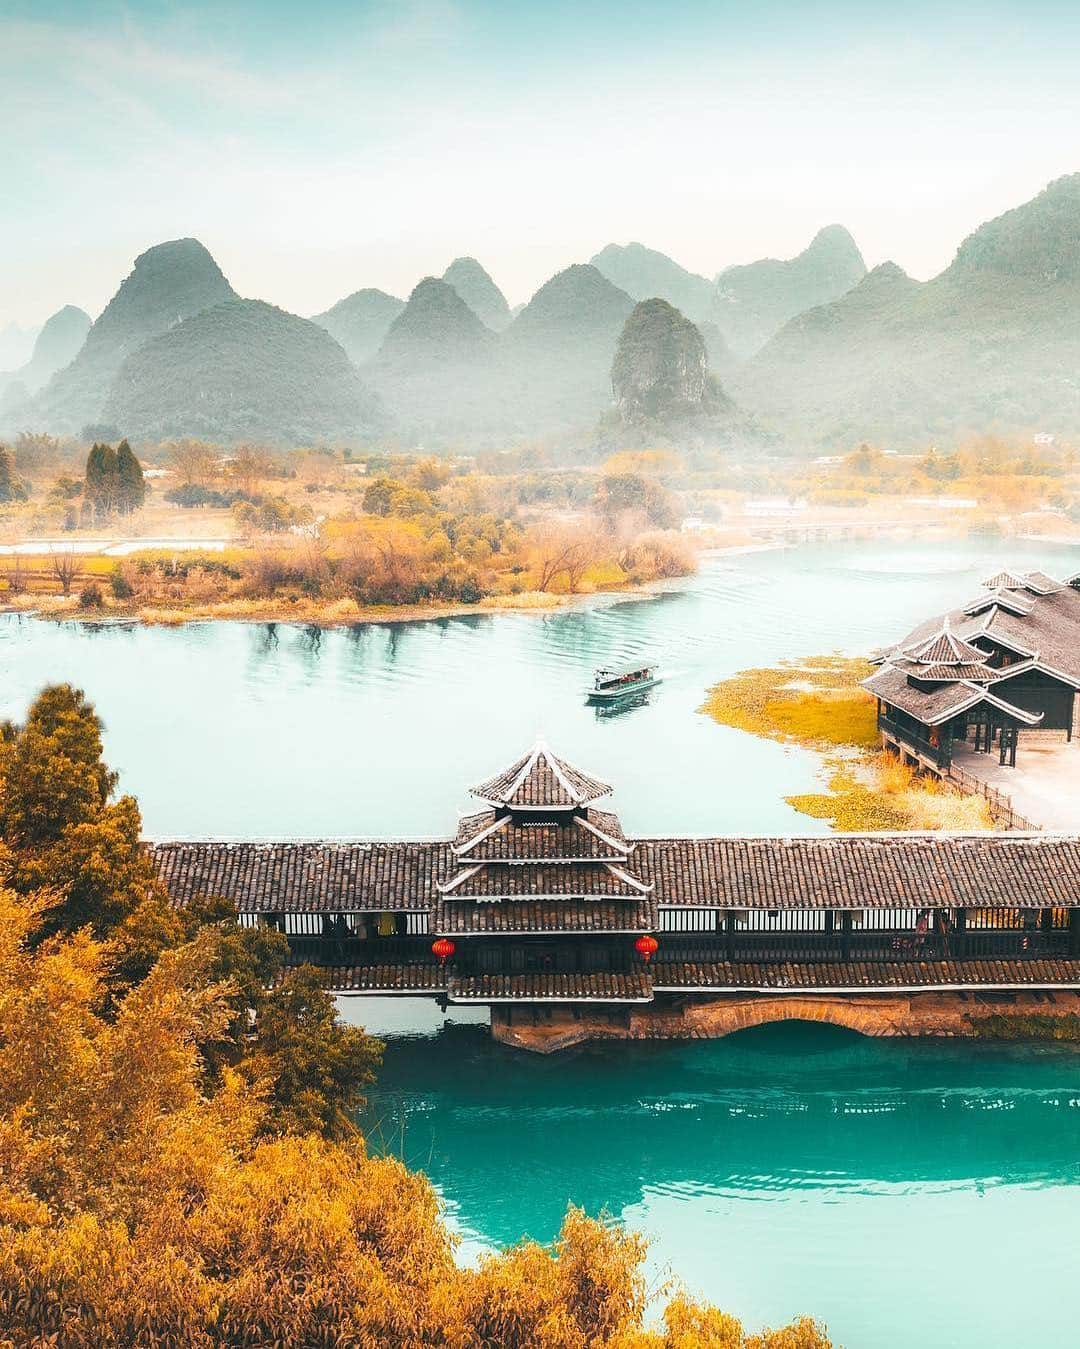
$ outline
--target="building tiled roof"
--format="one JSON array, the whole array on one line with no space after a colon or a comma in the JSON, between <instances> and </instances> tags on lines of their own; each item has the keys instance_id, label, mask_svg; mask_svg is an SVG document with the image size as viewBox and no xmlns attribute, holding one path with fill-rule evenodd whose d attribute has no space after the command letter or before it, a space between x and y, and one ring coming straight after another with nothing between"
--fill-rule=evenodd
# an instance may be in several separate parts
<instances>
[{"instance_id":1,"label":"building tiled roof","mask_svg":"<svg viewBox=\"0 0 1080 1349\"><path fill-rule=\"evenodd\" d=\"M1039 959L934 961L764 962L686 962L657 958L651 967L654 991L786 989L915 988L973 986L1080 987L1080 959Z\"/></svg>"},{"instance_id":2,"label":"building tiled roof","mask_svg":"<svg viewBox=\"0 0 1080 1349\"><path fill-rule=\"evenodd\" d=\"M948 615L942 621L940 628L902 648L903 654L923 665L933 666L942 665L961 665L981 662L984 654L956 634L952 629Z\"/></svg>"},{"instance_id":3,"label":"building tiled roof","mask_svg":"<svg viewBox=\"0 0 1080 1349\"><path fill-rule=\"evenodd\" d=\"M927 682L953 682L964 680L979 682L988 682L995 677L994 669L982 661L975 663L940 665L931 665L919 663L906 658L901 658L889 662L894 666L914 678Z\"/></svg>"},{"instance_id":4,"label":"building tiled roof","mask_svg":"<svg viewBox=\"0 0 1080 1349\"><path fill-rule=\"evenodd\" d=\"M627 900L580 900L568 899L552 901L515 900L467 902L452 899L441 902L436 913L434 931L441 935L458 936L523 933L620 933L652 932L657 928L656 904L650 898Z\"/></svg>"},{"instance_id":5,"label":"building tiled roof","mask_svg":"<svg viewBox=\"0 0 1080 1349\"><path fill-rule=\"evenodd\" d=\"M830 908L835 909L949 907L978 908L1080 906L1080 838L1050 835L853 834L795 838L638 839L634 855L637 872L654 883L656 900L660 908L682 906L771 909Z\"/></svg>"},{"instance_id":6,"label":"building tiled roof","mask_svg":"<svg viewBox=\"0 0 1080 1349\"><path fill-rule=\"evenodd\" d=\"M1009 702L1005 697L992 693L985 684L959 679L924 688L912 683L908 675L923 676L921 671L913 671L900 664L886 663L861 682L864 688L890 705L908 713L926 726L937 726L970 709L985 704L1027 726L1038 725L1042 714L1032 713Z\"/></svg>"},{"instance_id":7,"label":"building tiled roof","mask_svg":"<svg viewBox=\"0 0 1080 1349\"><path fill-rule=\"evenodd\" d=\"M175 903L182 904L203 896L221 896L232 900L239 912L340 912L423 911L435 908L438 879L452 870L454 859L448 843L388 842L223 843L209 842L165 842L149 845L155 867Z\"/></svg>"},{"instance_id":8,"label":"building tiled roof","mask_svg":"<svg viewBox=\"0 0 1080 1349\"><path fill-rule=\"evenodd\" d=\"M963 611L965 615L976 616L996 607L1000 607L1021 617L1027 616L1034 609L1034 599L1022 591L995 588L987 591L966 604Z\"/></svg>"},{"instance_id":9,"label":"building tiled roof","mask_svg":"<svg viewBox=\"0 0 1080 1349\"><path fill-rule=\"evenodd\" d=\"M615 820L616 837L606 833L597 820L611 821L616 818L589 809L583 815L563 815L558 822L530 823L528 817L499 816L493 811L468 817L459 828L454 847L462 865L482 861L524 861L535 860L568 861L626 860L628 849Z\"/></svg>"},{"instance_id":10,"label":"building tiled roof","mask_svg":"<svg viewBox=\"0 0 1080 1349\"><path fill-rule=\"evenodd\" d=\"M458 1003L467 1002L489 1003L502 1001L644 1003L652 1000L651 982L644 967L640 972L550 973L464 975L450 974L449 1001Z\"/></svg>"},{"instance_id":11,"label":"building tiled roof","mask_svg":"<svg viewBox=\"0 0 1080 1349\"><path fill-rule=\"evenodd\" d=\"M462 866L440 887L448 900L516 898L559 896L579 896L637 899L646 887L628 871L617 865L604 863L529 865L487 863L472 867Z\"/></svg>"},{"instance_id":12,"label":"building tiled roof","mask_svg":"<svg viewBox=\"0 0 1080 1349\"><path fill-rule=\"evenodd\" d=\"M553 754L541 741L530 752L504 771L472 789L472 794L488 802L522 810L539 809L564 810L582 806L611 793L611 787L573 767Z\"/></svg>"},{"instance_id":13,"label":"building tiled roof","mask_svg":"<svg viewBox=\"0 0 1080 1349\"><path fill-rule=\"evenodd\" d=\"M1025 578L1025 584L1027 588L1037 594L1047 594L1059 591L1065 588L1062 582L1057 581L1044 572L1037 570L1027 574Z\"/></svg>"},{"instance_id":14,"label":"building tiled roof","mask_svg":"<svg viewBox=\"0 0 1080 1349\"><path fill-rule=\"evenodd\" d=\"M944 617L948 617L952 631L968 643L978 645L980 658L993 646L1002 647L1021 656L1037 657L1048 667L1080 680L1080 591L1069 587L1060 587L1049 593L1020 592L1030 608L1023 614L1013 613L998 604L976 614L968 614L962 609L930 619L911 631L900 643L900 649L909 653L911 648L923 644L942 628Z\"/></svg>"},{"instance_id":15,"label":"building tiled roof","mask_svg":"<svg viewBox=\"0 0 1080 1349\"><path fill-rule=\"evenodd\" d=\"M984 588L988 590L998 589L1009 590L1023 590L1028 587L1025 576L1018 571L1007 568L1003 568L981 581Z\"/></svg>"}]
</instances>

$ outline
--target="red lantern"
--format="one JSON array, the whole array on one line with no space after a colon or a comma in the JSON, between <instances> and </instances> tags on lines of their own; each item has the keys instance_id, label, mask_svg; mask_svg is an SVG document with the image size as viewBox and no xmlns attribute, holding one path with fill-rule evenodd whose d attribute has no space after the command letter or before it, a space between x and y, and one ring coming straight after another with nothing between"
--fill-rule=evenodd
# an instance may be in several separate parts
<instances>
[{"instance_id":1,"label":"red lantern","mask_svg":"<svg viewBox=\"0 0 1080 1349\"><path fill-rule=\"evenodd\" d=\"M647 965L658 948L658 942L656 938L649 934L644 934L635 941L635 948Z\"/></svg>"},{"instance_id":2,"label":"red lantern","mask_svg":"<svg viewBox=\"0 0 1080 1349\"><path fill-rule=\"evenodd\" d=\"M455 944L445 937L441 937L432 944L432 951L438 959L441 965L445 965L446 961L454 955L456 948Z\"/></svg>"}]
</instances>

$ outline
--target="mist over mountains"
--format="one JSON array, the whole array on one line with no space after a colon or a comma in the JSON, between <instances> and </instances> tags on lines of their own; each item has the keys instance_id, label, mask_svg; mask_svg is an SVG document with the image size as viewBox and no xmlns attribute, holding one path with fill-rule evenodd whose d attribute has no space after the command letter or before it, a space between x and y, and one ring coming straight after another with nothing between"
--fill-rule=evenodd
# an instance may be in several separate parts
<instances>
[{"instance_id":1,"label":"mist over mountains","mask_svg":"<svg viewBox=\"0 0 1080 1349\"><path fill-rule=\"evenodd\" d=\"M477 258L457 257L440 278L424 277L405 300L376 288L343 289L344 299L309 320L237 294L207 249L194 238L161 243L143 252L97 321L68 305L45 324L30 362L0 378L0 431L31 429L70 434L101 426L143 441L189 435L225 441L255 438L277 443L363 443L390 434L401 443L465 449L544 437L586 448L600 429L658 427L750 428L798 452L871 440L900 447L980 432L1080 435L1080 178L1079 174L1056 180L1040 196L973 231L944 273L922 284L888 262L869 271L848 230L828 225L796 257L725 268L713 281L640 244L612 244L553 276L515 312Z\"/></svg>"}]
</instances>

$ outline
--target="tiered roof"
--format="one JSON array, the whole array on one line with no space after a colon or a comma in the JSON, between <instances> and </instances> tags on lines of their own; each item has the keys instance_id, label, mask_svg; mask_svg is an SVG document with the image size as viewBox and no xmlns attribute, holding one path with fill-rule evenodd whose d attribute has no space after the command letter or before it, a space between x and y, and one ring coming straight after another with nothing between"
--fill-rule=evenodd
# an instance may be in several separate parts
<instances>
[{"instance_id":1,"label":"tiered roof","mask_svg":"<svg viewBox=\"0 0 1080 1349\"><path fill-rule=\"evenodd\" d=\"M870 692L929 726L940 725L982 703L1026 726L1036 725L1042 718L1015 705L1009 698L1007 682L1032 669L1080 689L1080 592L1038 571L1025 574L1004 568L985 579L985 591L961 609L928 621L877 660L882 668L862 683Z\"/></svg>"},{"instance_id":2,"label":"tiered roof","mask_svg":"<svg viewBox=\"0 0 1080 1349\"><path fill-rule=\"evenodd\" d=\"M952 628L947 614L938 629L926 637L922 637L902 649L903 654L919 664L930 667L982 664L986 654L956 635Z\"/></svg>"},{"instance_id":3,"label":"tiered roof","mask_svg":"<svg viewBox=\"0 0 1080 1349\"><path fill-rule=\"evenodd\" d=\"M521 811L562 811L580 808L611 793L612 787L557 758L542 741L538 741L531 752L502 772L470 790L473 795L496 806L502 806Z\"/></svg>"},{"instance_id":4,"label":"tiered roof","mask_svg":"<svg viewBox=\"0 0 1080 1349\"><path fill-rule=\"evenodd\" d=\"M492 808L462 818L452 847L453 863L437 886L440 896L436 925L440 932L463 936L497 932L612 931L650 931L656 924L650 884L636 876L630 858L631 851L616 815L589 804L610 792L610 786L557 757L540 741L531 752L472 791Z\"/></svg>"}]
</instances>

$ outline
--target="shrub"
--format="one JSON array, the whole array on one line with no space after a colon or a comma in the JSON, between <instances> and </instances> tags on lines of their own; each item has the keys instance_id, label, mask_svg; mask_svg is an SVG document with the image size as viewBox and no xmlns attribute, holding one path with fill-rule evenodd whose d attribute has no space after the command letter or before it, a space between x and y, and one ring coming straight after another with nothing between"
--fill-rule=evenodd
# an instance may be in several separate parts
<instances>
[{"instance_id":1,"label":"shrub","mask_svg":"<svg viewBox=\"0 0 1080 1349\"><path fill-rule=\"evenodd\" d=\"M91 581L81 591L79 597L79 608L84 610L102 609L104 602L103 594L97 582Z\"/></svg>"},{"instance_id":2,"label":"shrub","mask_svg":"<svg viewBox=\"0 0 1080 1349\"><path fill-rule=\"evenodd\" d=\"M110 575L109 582L113 597L118 600L130 599L134 594L134 589L122 571L118 568Z\"/></svg>"}]
</instances>

